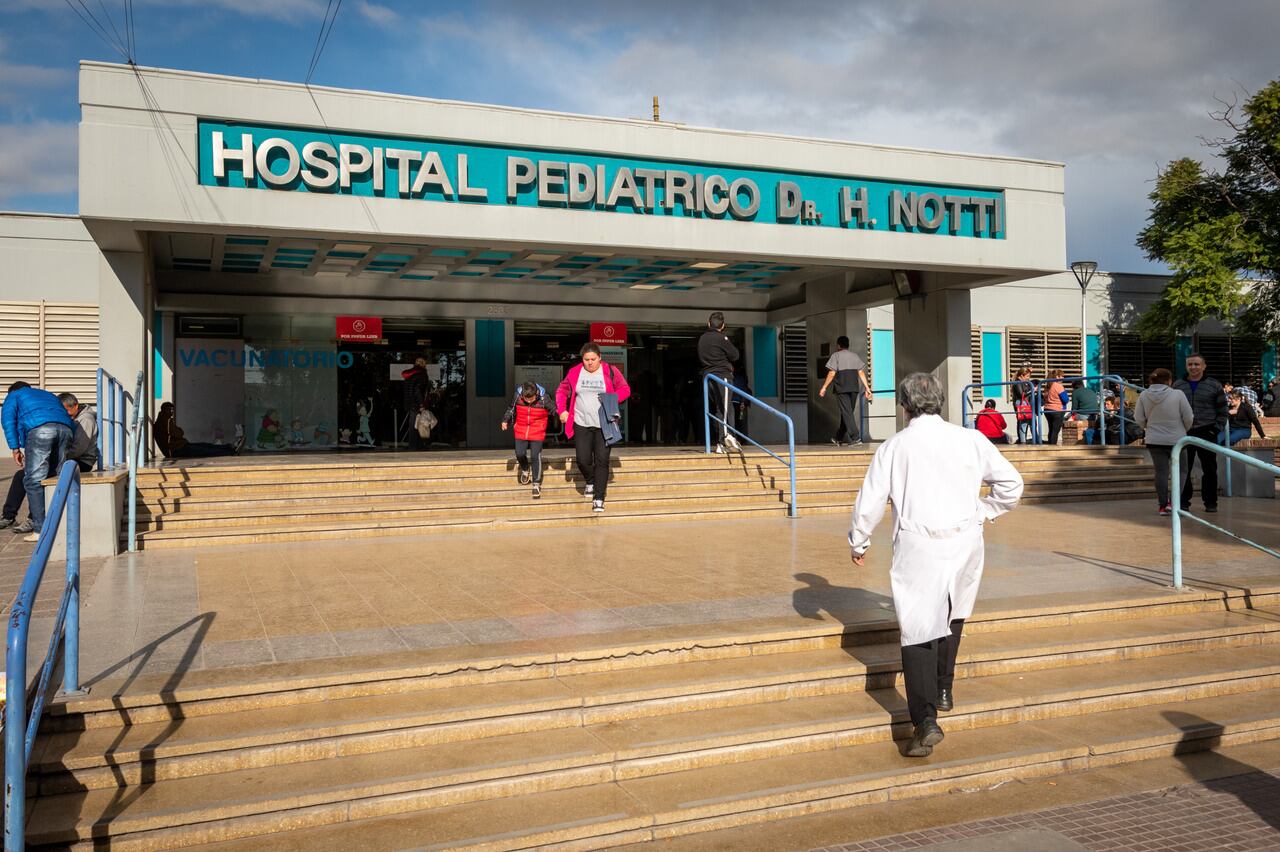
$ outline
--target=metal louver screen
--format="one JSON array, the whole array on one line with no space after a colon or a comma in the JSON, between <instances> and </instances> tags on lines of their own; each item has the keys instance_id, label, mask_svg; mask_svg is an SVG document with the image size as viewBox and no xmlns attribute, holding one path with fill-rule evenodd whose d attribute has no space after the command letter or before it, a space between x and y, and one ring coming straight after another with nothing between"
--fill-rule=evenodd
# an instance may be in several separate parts
<instances>
[{"instance_id":1,"label":"metal louver screen","mask_svg":"<svg viewBox=\"0 0 1280 852\"><path fill-rule=\"evenodd\" d=\"M803 323L797 323L783 327L783 400L789 402L808 400L809 376L807 345L807 326Z\"/></svg>"},{"instance_id":2,"label":"metal louver screen","mask_svg":"<svg viewBox=\"0 0 1280 852\"><path fill-rule=\"evenodd\" d=\"M96 373L99 357L99 321L97 305L39 302L0 302L0 397L14 381L22 380L55 393L72 392L85 403L96 403Z\"/></svg>"},{"instance_id":3,"label":"metal louver screen","mask_svg":"<svg viewBox=\"0 0 1280 852\"><path fill-rule=\"evenodd\" d=\"M1106 371L1134 384L1145 385L1151 372L1160 367L1173 368L1174 353L1172 347L1164 344L1143 341L1137 333L1108 331L1106 335Z\"/></svg>"},{"instance_id":4,"label":"metal louver screen","mask_svg":"<svg viewBox=\"0 0 1280 852\"><path fill-rule=\"evenodd\" d=\"M1082 375L1081 333L1079 329L1009 327L1008 332L1008 359L1011 369L1015 372L1023 363L1028 363L1035 378L1045 378L1051 370L1062 369L1067 376Z\"/></svg>"},{"instance_id":5,"label":"metal louver screen","mask_svg":"<svg viewBox=\"0 0 1280 852\"><path fill-rule=\"evenodd\" d=\"M980 327L971 325L971 338L970 342L971 358L971 383L975 385L970 391L971 404L979 407L983 401L984 389L980 385L983 376L982 361L982 332Z\"/></svg>"},{"instance_id":6,"label":"metal louver screen","mask_svg":"<svg viewBox=\"0 0 1280 852\"><path fill-rule=\"evenodd\" d=\"M1202 335L1197 335L1197 351L1206 358L1208 375L1231 384L1260 388L1263 376L1262 361L1265 346L1262 342L1223 335ZM1186 371L1180 369L1178 375Z\"/></svg>"}]
</instances>

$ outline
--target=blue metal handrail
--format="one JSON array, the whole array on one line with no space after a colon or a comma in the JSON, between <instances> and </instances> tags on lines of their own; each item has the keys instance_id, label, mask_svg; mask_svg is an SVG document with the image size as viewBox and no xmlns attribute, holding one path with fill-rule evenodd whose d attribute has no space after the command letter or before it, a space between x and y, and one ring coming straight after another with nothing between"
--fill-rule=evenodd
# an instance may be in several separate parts
<instances>
[{"instance_id":1,"label":"blue metal handrail","mask_svg":"<svg viewBox=\"0 0 1280 852\"><path fill-rule=\"evenodd\" d=\"M137 512L136 502L138 469L143 465L146 448L146 442L141 439L146 426L146 419L140 417L141 405L135 403L130 431L130 438L128 464L128 491L127 500L128 522L127 551L137 552ZM136 391L134 399L138 401L143 400L144 372L139 370L136 377Z\"/></svg>"},{"instance_id":2,"label":"blue metal handrail","mask_svg":"<svg viewBox=\"0 0 1280 852\"><path fill-rule=\"evenodd\" d=\"M36 547L9 616L6 651L6 701L4 713L5 794L4 849L19 852L24 848L26 775L45 700L45 696L56 659L59 639L63 638L63 694L79 693L79 587L80 565L80 474L77 462L69 460L63 463ZM32 711L27 715L27 642L32 608L65 510L66 519L66 581L46 655L35 690Z\"/></svg>"},{"instance_id":3,"label":"blue metal handrail","mask_svg":"<svg viewBox=\"0 0 1280 852\"><path fill-rule=\"evenodd\" d=\"M98 459L97 470L113 468L126 463L125 441L126 417L126 397L124 387L121 382L100 366L97 371L97 392L99 427L97 439ZM136 407L137 396L134 401Z\"/></svg>"},{"instance_id":4,"label":"blue metal handrail","mask_svg":"<svg viewBox=\"0 0 1280 852\"><path fill-rule=\"evenodd\" d=\"M1184 436L1173 446L1171 475L1172 481L1171 503L1172 513L1172 571L1174 588L1183 588L1182 579L1181 517L1193 520L1275 557L1280 559L1280 552L1238 535L1195 515L1181 508L1182 475L1180 471L1182 450L1187 446L1195 446L1271 473L1280 477L1280 466L1268 463L1239 452L1196 437Z\"/></svg>"},{"instance_id":5,"label":"blue metal handrail","mask_svg":"<svg viewBox=\"0 0 1280 852\"><path fill-rule=\"evenodd\" d=\"M789 468L790 478L790 501L788 515L791 519L797 517L796 463L795 450L795 430L792 418L717 376L709 374L704 377L703 386L705 452L711 453L711 424L713 420L721 425L728 431L746 440ZM789 461L783 459L778 455L728 423L729 405L725 406L723 419L712 414L710 409L709 389L711 380L731 392L783 420L787 427Z\"/></svg>"}]
</instances>

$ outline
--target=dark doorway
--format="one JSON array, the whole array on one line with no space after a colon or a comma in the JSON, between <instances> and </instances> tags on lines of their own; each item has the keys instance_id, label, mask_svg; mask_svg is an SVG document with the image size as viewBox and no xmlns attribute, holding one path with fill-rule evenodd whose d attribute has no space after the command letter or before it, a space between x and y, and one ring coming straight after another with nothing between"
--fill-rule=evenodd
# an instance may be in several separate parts
<instances>
[{"instance_id":1,"label":"dark doorway","mask_svg":"<svg viewBox=\"0 0 1280 852\"><path fill-rule=\"evenodd\" d=\"M375 446L385 448L405 447L413 417L405 410L403 382L399 374L421 356L427 360L432 386L428 406L439 422L429 438L432 446L466 446L466 363L465 328L462 321L401 319L390 318L383 321L383 341L375 343L339 343L339 351L353 355L352 367L340 371L338 386L338 438L354 445L358 439L361 419L359 407L368 408L369 427Z\"/></svg>"}]
</instances>

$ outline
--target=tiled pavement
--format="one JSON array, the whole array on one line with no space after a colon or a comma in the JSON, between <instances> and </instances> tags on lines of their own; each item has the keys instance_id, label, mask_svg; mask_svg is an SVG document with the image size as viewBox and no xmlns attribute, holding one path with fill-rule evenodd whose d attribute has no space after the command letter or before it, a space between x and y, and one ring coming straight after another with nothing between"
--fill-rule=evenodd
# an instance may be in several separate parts
<instances>
[{"instance_id":1,"label":"tiled pavement","mask_svg":"<svg viewBox=\"0 0 1280 852\"><path fill-rule=\"evenodd\" d=\"M758 519L600 526L166 550L85 562L81 671L87 684L105 687L142 676L162 675L176 687L186 672L330 658L351 658L354 667L386 654L503 643L503 652L566 637L644 630L681 631L688 625L759 620L796 622L881 618L890 609L888 524L882 524L865 569L851 567L845 542L847 518L829 515L798 519ZM1014 606L1057 594L1151 592L1168 586L1169 534L1166 519L1157 518L1148 501L1025 506L988 528L986 572L980 606ZM1189 578L1206 587L1280 578L1275 559L1189 524L1184 549ZM1277 504L1271 500L1226 500L1218 521L1275 546ZM10 600L32 547L0 531L0 580ZM32 631L32 651L44 643L63 566L51 563Z\"/></svg>"},{"instance_id":2,"label":"tiled pavement","mask_svg":"<svg viewBox=\"0 0 1280 852\"><path fill-rule=\"evenodd\" d=\"M1262 850L1280 849L1280 770L1242 774L1210 781L962 824L933 828L870 840L821 847L820 852L903 852L910 849L949 852L972 849L1035 849L1039 852L1081 848L1095 852L1188 852ZM1054 844L1054 838L1060 838L1067 843Z\"/></svg>"}]
</instances>

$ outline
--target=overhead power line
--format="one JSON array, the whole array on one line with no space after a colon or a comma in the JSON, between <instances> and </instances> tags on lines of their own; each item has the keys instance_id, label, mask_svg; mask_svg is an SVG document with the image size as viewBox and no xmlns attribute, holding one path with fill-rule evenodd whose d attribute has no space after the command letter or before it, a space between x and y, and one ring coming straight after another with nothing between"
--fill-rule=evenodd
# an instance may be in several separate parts
<instances>
[{"instance_id":1,"label":"overhead power line","mask_svg":"<svg viewBox=\"0 0 1280 852\"><path fill-rule=\"evenodd\" d=\"M304 82L308 86L318 66L318 65L341 8L342 0L337 0L336 5L333 0L329 0L317 38Z\"/></svg>"},{"instance_id":2,"label":"overhead power line","mask_svg":"<svg viewBox=\"0 0 1280 852\"><path fill-rule=\"evenodd\" d=\"M109 47L121 55L127 63L132 61L130 53L126 47L118 41L113 41L110 35L91 9L81 0L76 0L80 8L70 0L64 0L70 9Z\"/></svg>"}]
</instances>

